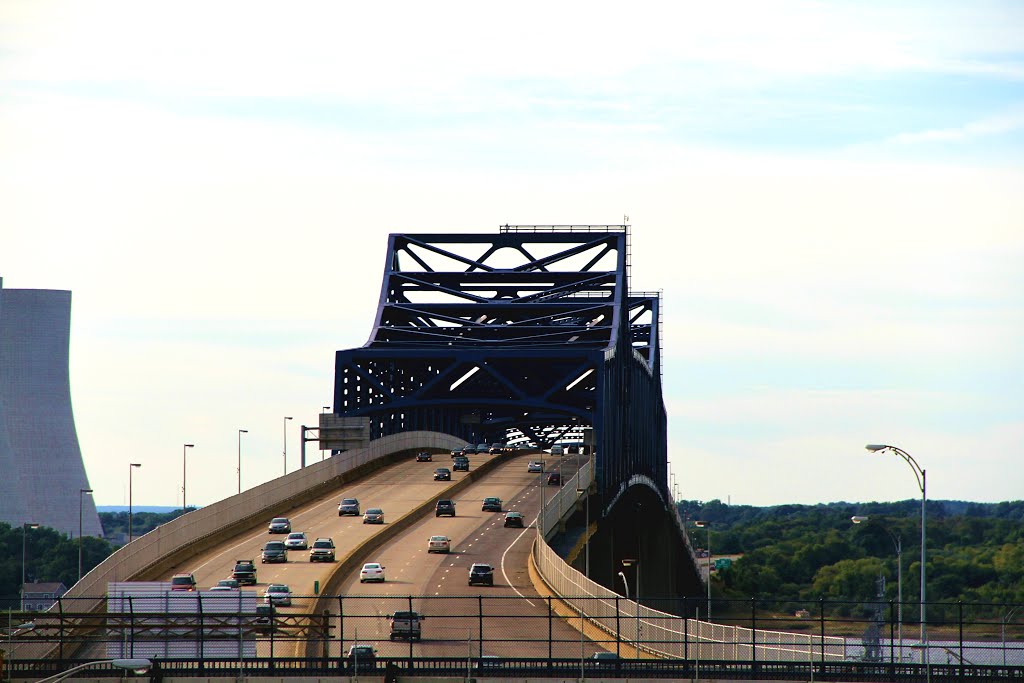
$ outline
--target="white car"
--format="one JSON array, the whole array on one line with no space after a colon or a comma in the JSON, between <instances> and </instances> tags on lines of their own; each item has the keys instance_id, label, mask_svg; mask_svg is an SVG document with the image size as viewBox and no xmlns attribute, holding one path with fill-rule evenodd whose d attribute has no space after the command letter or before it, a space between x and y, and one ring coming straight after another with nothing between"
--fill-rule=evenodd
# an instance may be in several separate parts
<instances>
[{"instance_id":1,"label":"white car","mask_svg":"<svg viewBox=\"0 0 1024 683\"><path fill-rule=\"evenodd\" d=\"M450 553L450 540L447 536L435 535L429 538L427 553Z\"/></svg>"},{"instance_id":2,"label":"white car","mask_svg":"<svg viewBox=\"0 0 1024 683\"><path fill-rule=\"evenodd\" d=\"M308 538L305 532L291 532L284 543L289 550L294 549L304 550L308 549Z\"/></svg>"},{"instance_id":3,"label":"white car","mask_svg":"<svg viewBox=\"0 0 1024 683\"><path fill-rule=\"evenodd\" d=\"M281 606L290 606L292 594L288 585L282 584L270 584L267 588L264 594L264 602L267 604Z\"/></svg>"},{"instance_id":4,"label":"white car","mask_svg":"<svg viewBox=\"0 0 1024 683\"><path fill-rule=\"evenodd\" d=\"M373 581L380 582L385 582L385 567L378 563L365 563L360 572L360 583Z\"/></svg>"},{"instance_id":5,"label":"white car","mask_svg":"<svg viewBox=\"0 0 1024 683\"><path fill-rule=\"evenodd\" d=\"M533 473L539 473L543 472L543 468L544 466L542 461L535 461L537 460L529 462L528 467L528 472Z\"/></svg>"}]
</instances>

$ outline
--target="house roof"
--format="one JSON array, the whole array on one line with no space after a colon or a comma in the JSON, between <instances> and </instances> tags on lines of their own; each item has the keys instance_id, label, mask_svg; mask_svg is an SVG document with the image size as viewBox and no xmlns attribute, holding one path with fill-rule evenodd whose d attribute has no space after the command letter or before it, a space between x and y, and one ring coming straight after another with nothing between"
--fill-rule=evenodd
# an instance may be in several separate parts
<instances>
[{"instance_id":1,"label":"house roof","mask_svg":"<svg viewBox=\"0 0 1024 683\"><path fill-rule=\"evenodd\" d=\"M26 583L23 587L22 594L35 593L49 593L47 594L57 593L62 595L68 591L67 587L61 582L42 582L38 583Z\"/></svg>"}]
</instances>

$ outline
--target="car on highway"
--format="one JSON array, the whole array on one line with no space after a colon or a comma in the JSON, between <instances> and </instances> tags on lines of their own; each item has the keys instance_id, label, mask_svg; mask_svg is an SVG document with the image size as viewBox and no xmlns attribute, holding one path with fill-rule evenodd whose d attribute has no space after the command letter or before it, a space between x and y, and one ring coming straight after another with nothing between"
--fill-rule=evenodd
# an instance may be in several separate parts
<instances>
[{"instance_id":1,"label":"car on highway","mask_svg":"<svg viewBox=\"0 0 1024 683\"><path fill-rule=\"evenodd\" d=\"M488 450L489 453L493 455L500 454L504 452L505 448L504 444L500 443L493 443Z\"/></svg>"},{"instance_id":2,"label":"car on highway","mask_svg":"<svg viewBox=\"0 0 1024 683\"><path fill-rule=\"evenodd\" d=\"M460 447L460 449L453 449L450 451L450 455L452 459L463 455L463 451Z\"/></svg>"},{"instance_id":3,"label":"car on highway","mask_svg":"<svg viewBox=\"0 0 1024 683\"><path fill-rule=\"evenodd\" d=\"M354 498L343 498L338 505L338 516L344 516L348 515L355 516L360 516L360 507L358 499Z\"/></svg>"},{"instance_id":4,"label":"car on highway","mask_svg":"<svg viewBox=\"0 0 1024 683\"><path fill-rule=\"evenodd\" d=\"M559 471L554 471L550 472L547 478L547 484L552 485L561 486L561 475Z\"/></svg>"},{"instance_id":5,"label":"car on highway","mask_svg":"<svg viewBox=\"0 0 1024 683\"><path fill-rule=\"evenodd\" d=\"M469 569L468 582L470 586L479 584L482 585L493 586L493 566L483 563L473 563Z\"/></svg>"},{"instance_id":6,"label":"car on highway","mask_svg":"<svg viewBox=\"0 0 1024 683\"><path fill-rule=\"evenodd\" d=\"M385 567L379 563L372 562L370 563L365 563L360 571L360 583L369 582L385 582Z\"/></svg>"},{"instance_id":7,"label":"car on highway","mask_svg":"<svg viewBox=\"0 0 1024 683\"><path fill-rule=\"evenodd\" d=\"M434 535L429 538L427 552L430 553L441 553L446 554L450 553L451 543L448 537L440 535Z\"/></svg>"},{"instance_id":8,"label":"car on highway","mask_svg":"<svg viewBox=\"0 0 1024 683\"><path fill-rule=\"evenodd\" d=\"M239 585L257 585L257 571L253 559L236 559L232 574L232 578L238 581Z\"/></svg>"},{"instance_id":9,"label":"car on highway","mask_svg":"<svg viewBox=\"0 0 1024 683\"><path fill-rule=\"evenodd\" d=\"M516 511L508 511L505 516L503 526L507 528L511 527L522 528L525 526L524 519L521 513Z\"/></svg>"},{"instance_id":10,"label":"car on highway","mask_svg":"<svg viewBox=\"0 0 1024 683\"><path fill-rule=\"evenodd\" d=\"M458 457L453 460L452 467L452 471L463 471L468 472L470 468L470 460L466 457Z\"/></svg>"},{"instance_id":11,"label":"car on highway","mask_svg":"<svg viewBox=\"0 0 1024 683\"><path fill-rule=\"evenodd\" d=\"M490 446L487 443L477 444L476 449L478 454L488 454Z\"/></svg>"},{"instance_id":12,"label":"car on highway","mask_svg":"<svg viewBox=\"0 0 1024 683\"><path fill-rule=\"evenodd\" d=\"M376 670L376 651L371 645L355 644L348 649L347 659L351 672L355 674L362 673L370 673Z\"/></svg>"},{"instance_id":13,"label":"car on highway","mask_svg":"<svg viewBox=\"0 0 1024 683\"><path fill-rule=\"evenodd\" d=\"M417 640L421 640L422 630L422 622L425 617L414 611L395 611L390 618L390 640L402 639Z\"/></svg>"},{"instance_id":14,"label":"car on highway","mask_svg":"<svg viewBox=\"0 0 1024 683\"><path fill-rule=\"evenodd\" d=\"M280 517L272 519L268 527L268 533L272 534L279 533L291 533L291 525L288 518Z\"/></svg>"},{"instance_id":15,"label":"car on highway","mask_svg":"<svg viewBox=\"0 0 1024 683\"><path fill-rule=\"evenodd\" d=\"M416 454L415 462L432 462L432 454L426 451L422 451Z\"/></svg>"},{"instance_id":16,"label":"car on highway","mask_svg":"<svg viewBox=\"0 0 1024 683\"><path fill-rule=\"evenodd\" d=\"M384 514L382 509L378 508L368 508L363 517L363 524L384 524Z\"/></svg>"},{"instance_id":17,"label":"car on highway","mask_svg":"<svg viewBox=\"0 0 1024 683\"><path fill-rule=\"evenodd\" d=\"M219 580L217 586L213 587L215 588L219 587L233 589L239 589L240 585L239 581L233 578L228 579Z\"/></svg>"},{"instance_id":18,"label":"car on highway","mask_svg":"<svg viewBox=\"0 0 1024 683\"><path fill-rule=\"evenodd\" d=\"M283 541L270 541L265 544L261 554L261 563L288 563L288 552L287 547Z\"/></svg>"},{"instance_id":19,"label":"car on highway","mask_svg":"<svg viewBox=\"0 0 1024 683\"><path fill-rule=\"evenodd\" d=\"M446 516L456 516L456 506L455 501L448 499L439 499L436 504L435 509L435 517Z\"/></svg>"},{"instance_id":20,"label":"car on highway","mask_svg":"<svg viewBox=\"0 0 1024 683\"><path fill-rule=\"evenodd\" d=\"M335 545L330 537L326 538L317 538L310 549L309 558L310 563L322 561L331 562L335 562Z\"/></svg>"},{"instance_id":21,"label":"car on highway","mask_svg":"<svg viewBox=\"0 0 1024 683\"><path fill-rule=\"evenodd\" d=\"M542 461L533 460L528 463L528 473L539 473L543 472L544 465Z\"/></svg>"},{"instance_id":22,"label":"car on highway","mask_svg":"<svg viewBox=\"0 0 1024 683\"><path fill-rule=\"evenodd\" d=\"M467 445L461 449L461 454L466 456L471 455L477 454L477 450L475 446Z\"/></svg>"},{"instance_id":23,"label":"car on highway","mask_svg":"<svg viewBox=\"0 0 1024 683\"><path fill-rule=\"evenodd\" d=\"M215 592L234 592L240 589L238 587L234 587L222 585L218 584L209 588L208 591Z\"/></svg>"},{"instance_id":24,"label":"car on highway","mask_svg":"<svg viewBox=\"0 0 1024 683\"><path fill-rule=\"evenodd\" d=\"M276 610L273 605L268 604L256 605L256 617L254 620L255 630L259 633L267 634L275 630Z\"/></svg>"},{"instance_id":25,"label":"car on highway","mask_svg":"<svg viewBox=\"0 0 1024 683\"><path fill-rule=\"evenodd\" d=\"M308 549L308 538L306 532L291 532L285 541L286 547L290 550L304 550Z\"/></svg>"},{"instance_id":26,"label":"car on highway","mask_svg":"<svg viewBox=\"0 0 1024 683\"><path fill-rule=\"evenodd\" d=\"M451 471L447 468L437 468L434 472L433 479L436 481L451 481Z\"/></svg>"},{"instance_id":27,"label":"car on highway","mask_svg":"<svg viewBox=\"0 0 1024 683\"><path fill-rule=\"evenodd\" d=\"M172 575L170 589L173 591L196 591L196 581L194 575L190 573L180 573Z\"/></svg>"},{"instance_id":28,"label":"car on highway","mask_svg":"<svg viewBox=\"0 0 1024 683\"><path fill-rule=\"evenodd\" d=\"M485 497L482 502L482 511L486 511L501 512L502 506L502 502L500 498L494 497Z\"/></svg>"},{"instance_id":29,"label":"car on highway","mask_svg":"<svg viewBox=\"0 0 1024 683\"><path fill-rule=\"evenodd\" d=\"M264 603L275 606L290 606L292 603L292 594L288 585L282 584L270 584L264 592Z\"/></svg>"}]
</instances>

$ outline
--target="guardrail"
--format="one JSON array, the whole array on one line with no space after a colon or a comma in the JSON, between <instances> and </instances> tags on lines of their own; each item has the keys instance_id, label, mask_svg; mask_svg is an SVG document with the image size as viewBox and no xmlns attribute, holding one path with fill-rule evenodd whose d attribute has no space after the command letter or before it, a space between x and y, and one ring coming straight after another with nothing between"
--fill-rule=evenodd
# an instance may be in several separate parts
<instances>
[{"instance_id":1,"label":"guardrail","mask_svg":"<svg viewBox=\"0 0 1024 683\"><path fill-rule=\"evenodd\" d=\"M846 639L839 637L753 629L684 618L640 605L589 579L564 561L546 542L559 523L573 512L578 500L577 489L588 489L593 480L593 468L590 460L544 506L538 522L539 533L533 547L533 561L539 574L559 599L588 622L654 656L722 660L805 661L813 659L824 661L846 659Z\"/></svg>"}]
</instances>

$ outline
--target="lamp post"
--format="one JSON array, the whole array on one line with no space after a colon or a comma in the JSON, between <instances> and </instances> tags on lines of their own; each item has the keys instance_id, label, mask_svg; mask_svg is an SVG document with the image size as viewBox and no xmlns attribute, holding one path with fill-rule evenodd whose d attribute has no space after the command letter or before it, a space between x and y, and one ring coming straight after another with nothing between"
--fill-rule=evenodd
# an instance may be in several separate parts
<instances>
[{"instance_id":1,"label":"lamp post","mask_svg":"<svg viewBox=\"0 0 1024 683\"><path fill-rule=\"evenodd\" d=\"M183 515L187 508L186 503L186 459L185 455L188 448L193 448L195 444L184 444L183 449L183 484L182 488L183 496L183 507L182 505Z\"/></svg>"},{"instance_id":2,"label":"lamp post","mask_svg":"<svg viewBox=\"0 0 1024 683\"><path fill-rule=\"evenodd\" d=\"M283 448L284 470L284 474L287 475L287 439L286 432L287 422L294 418L287 416L283 418Z\"/></svg>"},{"instance_id":3,"label":"lamp post","mask_svg":"<svg viewBox=\"0 0 1024 683\"><path fill-rule=\"evenodd\" d=\"M116 668L131 670L133 673L140 674L148 672L152 666L152 662L147 659L113 659L111 660L100 660L86 663L75 666L59 674L41 680L37 683L56 683L68 679L74 674L85 669L96 667L106 664Z\"/></svg>"},{"instance_id":4,"label":"lamp post","mask_svg":"<svg viewBox=\"0 0 1024 683\"><path fill-rule=\"evenodd\" d=\"M641 602L640 604L641 593L640 582L641 578L640 571L640 563L639 559L626 558L621 561L624 567L636 566L636 594L635 598L636 608L636 652L637 658L640 658L640 649L641 629L640 612ZM625 576L620 572L618 573L622 576L625 584ZM627 585L627 601L628 599L628 583Z\"/></svg>"},{"instance_id":5,"label":"lamp post","mask_svg":"<svg viewBox=\"0 0 1024 683\"><path fill-rule=\"evenodd\" d=\"M134 468L141 468L141 463L130 463L129 472L129 519L128 542L130 543L133 538L133 513L132 490L133 489L132 482L132 474Z\"/></svg>"},{"instance_id":6,"label":"lamp post","mask_svg":"<svg viewBox=\"0 0 1024 683\"><path fill-rule=\"evenodd\" d=\"M895 453L905 460L914 472L915 478L922 494L921 517L921 548L920 591L920 624L921 660L923 665L928 660L927 647L926 603L926 471L905 451L895 446L883 444L869 444L864 447L869 451L878 453L888 451Z\"/></svg>"},{"instance_id":7,"label":"lamp post","mask_svg":"<svg viewBox=\"0 0 1024 683\"><path fill-rule=\"evenodd\" d=\"M584 534L585 546L585 576L589 579L589 506L589 498L588 496L585 502L585 530ZM579 499L588 490L577 487L576 492Z\"/></svg>"},{"instance_id":8,"label":"lamp post","mask_svg":"<svg viewBox=\"0 0 1024 683\"><path fill-rule=\"evenodd\" d=\"M27 531L30 529L37 529L40 525L36 523L27 522L22 525L23 536L22 559L22 575L21 579L22 599L22 609L24 612L24 586L26 582L26 545Z\"/></svg>"},{"instance_id":9,"label":"lamp post","mask_svg":"<svg viewBox=\"0 0 1024 683\"><path fill-rule=\"evenodd\" d=\"M324 414L331 409L331 406L322 406L322 413Z\"/></svg>"},{"instance_id":10,"label":"lamp post","mask_svg":"<svg viewBox=\"0 0 1024 683\"><path fill-rule=\"evenodd\" d=\"M79 522L78 553L78 581L80 581L82 576L83 535L83 504L84 494L88 493L90 494L94 493L92 489L80 489L80 509Z\"/></svg>"},{"instance_id":11,"label":"lamp post","mask_svg":"<svg viewBox=\"0 0 1024 683\"><path fill-rule=\"evenodd\" d=\"M5 680L10 683L13 678L11 663L13 662L13 654L16 648L13 642L14 635L19 635L22 631L35 629L35 622L24 622L16 626L11 625L11 613L8 609L8 625L6 630L7 640L7 648L3 655L4 667L6 671L6 675Z\"/></svg>"},{"instance_id":12,"label":"lamp post","mask_svg":"<svg viewBox=\"0 0 1024 683\"><path fill-rule=\"evenodd\" d=\"M707 551L708 555L707 560L707 604L706 617L709 622L711 621L711 570L712 556L710 538L710 533L711 521L694 521L694 525L699 528L707 528Z\"/></svg>"},{"instance_id":13,"label":"lamp post","mask_svg":"<svg viewBox=\"0 0 1024 683\"><path fill-rule=\"evenodd\" d=\"M238 455L237 466L236 470L238 483L238 493L242 492L241 491L241 478L240 474L241 460L241 435L244 433L248 433L248 430L244 429L238 429Z\"/></svg>"},{"instance_id":14,"label":"lamp post","mask_svg":"<svg viewBox=\"0 0 1024 683\"><path fill-rule=\"evenodd\" d=\"M880 528L887 533L894 544L897 556L897 568L898 606L897 623L899 646L899 661L903 661L902 615L902 549L901 536L892 532L889 528L876 521L874 525ZM854 524L869 523L870 519L868 516L854 516L850 518Z\"/></svg>"}]
</instances>

